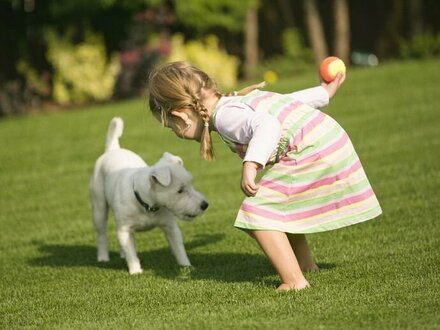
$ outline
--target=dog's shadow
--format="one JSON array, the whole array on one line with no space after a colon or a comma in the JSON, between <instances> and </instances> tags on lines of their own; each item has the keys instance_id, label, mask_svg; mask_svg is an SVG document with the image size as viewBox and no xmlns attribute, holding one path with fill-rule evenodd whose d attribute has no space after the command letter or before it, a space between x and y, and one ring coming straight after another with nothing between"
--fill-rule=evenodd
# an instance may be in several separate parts
<instances>
[{"instance_id":1,"label":"dog's shadow","mask_svg":"<svg viewBox=\"0 0 440 330\"><path fill-rule=\"evenodd\" d=\"M223 233L214 235L204 235L186 243L186 248L193 267L188 271L178 267L168 247L145 252L139 252L138 256L145 271L151 271L158 276L165 278L189 278L193 280L211 279L226 282L258 282L269 276L277 274L264 254L254 253L219 252L211 251L202 253L190 251L199 247L214 243L223 239ZM96 247L89 245L64 245L60 244L52 245L37 243L37 249L46 255L29 260L30 265L37 267L95 267L105 269L117 269L128 273L126 260L121 258L118 252L110 252L110 261L104 263L96 261ZM333 268L332 264L318 264L322 268Z\"/></svg>"}]
</instances>

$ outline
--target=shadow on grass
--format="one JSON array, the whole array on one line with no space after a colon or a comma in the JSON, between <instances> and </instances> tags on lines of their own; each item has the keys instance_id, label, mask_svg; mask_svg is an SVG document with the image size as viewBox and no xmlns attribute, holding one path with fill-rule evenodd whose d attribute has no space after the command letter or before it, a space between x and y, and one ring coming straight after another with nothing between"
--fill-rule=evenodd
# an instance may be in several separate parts
<instances>
[{"instance_id":1,"label":"shadow on grass","mask_svg":"<svg viewBox=\"0 0 440 330\"><path fill-rule=\"evenodd\" d=\"M158 276L165 278L212 280L216 280L224 282L259 282L268 276L277 275L269 261L263 253L259 254L228 252L190 252L195 248L212 244L223 239L224 235L218 234L199 237L185 244L189 258L193 266L189 272L185 271L175 263L175 259L168 247L150 251L137 253L144 271L151 271ZM46 256L30 259L29 264L36 267L92 267L119 270L123 272L128 272L125 260L121 258L117 252L110 252L110 261L105 263L96 261L96 246L84 245L67 245L59 244L51 245L37 242L37 249ZM334 264L319 264L320 268L325 269L333 268Z\"/></svg>"}]
</instances>

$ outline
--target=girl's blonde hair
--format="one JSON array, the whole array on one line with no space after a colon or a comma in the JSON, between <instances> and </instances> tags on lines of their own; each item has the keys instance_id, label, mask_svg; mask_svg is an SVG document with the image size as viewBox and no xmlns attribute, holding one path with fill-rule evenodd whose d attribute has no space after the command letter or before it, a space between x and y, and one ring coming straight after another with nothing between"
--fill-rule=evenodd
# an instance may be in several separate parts
<instances>
[{"instance_id":1,"label":"girl's blonde hair","mask_svg":"<svg viewBox=\"0 0 440 330\"><path fill-rule=\"evenodd\" d=\"M204 125L201 140L200 152L202 157L206 160L212 160L214 156L212 141L209 128L209 114L204 102L206 95L214 94L220 97L222 96L215 82L204 72L186 62L172 62L161 67L151 73L149 79L149 103L150 109L157 117L161 118L162 124L166 124L166 120L170 115L171 111L178 109L187 108L193 109L202 118ZM226 95L245 95L255 89L265 85L261 83L244 88L238 92L231 93Z\"/></svg>"}]
</instances>

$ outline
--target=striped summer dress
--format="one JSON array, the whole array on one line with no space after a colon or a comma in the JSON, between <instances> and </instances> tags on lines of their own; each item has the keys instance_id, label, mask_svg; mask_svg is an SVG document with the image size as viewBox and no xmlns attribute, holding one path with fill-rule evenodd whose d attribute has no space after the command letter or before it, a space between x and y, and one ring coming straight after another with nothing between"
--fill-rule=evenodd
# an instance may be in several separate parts
<instances>
[{"instance_id":1,"label":"striped summer dress","mask_svg":"<svg viewBox=\"0 0 440 330\"><path fill-rule=\"evenodd\" d=\"M322 112L295 100L292 96L256 90L241 98L241 102L245 103L255 111L266 111L278 119L282 127L282 135L277 149L271 156L268 163L269 167L259 182L260 187L255 197L245 197L238 213L234 226L242 229L261 230L273 230L291 233L312 233L332 230L358 223L377 217L382 211L353 146L347 134L335 120ZM243 159L247 146L223 139Z\"/></svg>"}]
</instances>

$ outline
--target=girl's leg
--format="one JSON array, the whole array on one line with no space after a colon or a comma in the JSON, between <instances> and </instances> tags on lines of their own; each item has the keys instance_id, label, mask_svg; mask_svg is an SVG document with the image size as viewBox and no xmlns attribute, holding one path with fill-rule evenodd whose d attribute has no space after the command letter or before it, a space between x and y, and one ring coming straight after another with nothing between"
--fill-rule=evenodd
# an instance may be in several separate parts
<instances>
[{"instance_id":1,"label":"girl's leg","mask_svg":"<svg viewBox=\"0 0 440 330\"><path fill-rule=\"evenodd\" d=\"M306 239L305 234L287 234L291 245L294 252L297 258L300 268L304 271L318 271L319 268L314 261Z\"/></svg>"},{"instance_id":2,"label":"girl's leg","mask_svg":"<svg viewBox=\"0 0 440 330\"><path fill-rule=\"evenodd\" d=\"M282 232L261 230L263 231L254 231L249 234L255 238L276 269L281 279L282 283L276 290L288 290L292 289L299 290L309 287L309 284L303 275L300 268L294 252L286 234Z\"/></svg>"}]
</instances>

